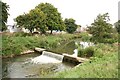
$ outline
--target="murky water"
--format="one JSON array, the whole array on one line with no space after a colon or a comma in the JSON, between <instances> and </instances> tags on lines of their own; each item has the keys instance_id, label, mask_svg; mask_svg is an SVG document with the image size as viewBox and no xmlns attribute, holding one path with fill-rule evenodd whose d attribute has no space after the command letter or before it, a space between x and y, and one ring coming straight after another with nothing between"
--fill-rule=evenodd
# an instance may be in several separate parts
<instances>
[{"instance_id":1,"label":"murky water","mask_svg":"<svg viewBox=\"0 0 120 80\"><path fill-rule=\"evenodd\" d=\"M62 43L56 48L49 50L57 53L62 53L73 54L75 52L73 52L75 48L76 50L75 41L74 40L71 41Z\"/></svg>"},{"instance_id":2,"label":"murky water","mask_svg":"<svg viewBox=\"0 0 120 80\"><path fill-rule=\"evenodd\" d=\"M36 78L49 77L53 75L54 73L65 70L65 69L69 69L75 66L74 64L64 63L54 63L42 64L38 64L30 63L30 60L35 57L40 55L38 54L32 53L34 54L28 54L20 56L19 56L12 58L3 59L2 61L2 65L3 69L2 70L3 78Z\"/></svg>"},{"instance_id":3,"label":"murky water","mask_svg":"<svg viewBox=\"0 0 120 80\"><path fill-rule=\"evenodd\" d=\"M85 42L81 41L78 37L78 39L75 39L68 42L64 42L59 45L59 46L55 48L50 50L51 51L58 53L66 53L71 55L74 54L74 50L78 48L76 45L76 43L80 46L84 48L91 46L94 46L94 43L90 42ZM83 43L82 45L80 44ZM89 46L89 44L90 44L90 45Z\"/></svg>"}]
</instances>

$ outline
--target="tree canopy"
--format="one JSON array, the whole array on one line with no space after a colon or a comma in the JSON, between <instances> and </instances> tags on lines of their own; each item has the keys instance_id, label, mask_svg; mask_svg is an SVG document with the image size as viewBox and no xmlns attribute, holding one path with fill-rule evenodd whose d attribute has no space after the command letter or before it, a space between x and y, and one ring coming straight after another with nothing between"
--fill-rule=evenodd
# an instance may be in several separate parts
<instances>
[{"instance_id":1,"label":"tree canopy","mask_svg":"<svg viewBox=\"0 0 120 80\"><path fill-rule=\"evenodd\" d=\"M29 13L21 15L18 16L15 20L17 23L17 25L24 27L30 30L31 33L35 28L41 32L44 33L47 31L45 30L51 30L51 35L52 33L52 31L55 30L64 30L65 26L63 21L61 17L61 15L55 7L49 3L40 3L39 5L34 8L36 9L31 10Z\"/></svg>"},{"instance_id":2,"label":"tree canopy","mask_svg":"<svg viewBox=\"0 0 120 80\"><path fill-rule=\"evenodd\" d=\"M2 28L1 31L3 31L7 29L6 23L7 23L7 19L9 14L8 11L9 10L9 5L7 5L7 4L1 1L0 1L0 5L2 7L2 11L0 11L0 12L3 12L1 13L3 15L0 17L0 23L2 24ZM2 23L1 23L2 22Z\"/></svg>"},{"instance_id":3,"label":"tree canopy","mask_svg":"<svg viewBox=\"0 0 120 80\"><path fill-rule=\"evenodd\" d=\"M119 34L120 34L120 20L119 20L114 24L116 29Z\"/></svg>"},{"instance_id":4,"label":"tree canopy","mask_svg":"<svg viewBox=\"0 0 120 80\"><path fill-rule=\"evenodd\" d=\"M71 18L67 19L67 17L64 21L64 22L66 26L66 30L68 33L72 33L76 31L77 27L76 23L75 25L75 20Z\"/></svg>"},{"instance_id":5,"label":"tree canopy","mask_svg":"<svg viewBox=\"0 0 120 80\"><path fill-rule=\"evenodd\" d=\"M106 13L102 15L100 13L94 21L95 22L90 25L92 26L88 26L88 30L90 34L92 34L93 37L92 38L93 41L99 42L103 42L106 38L110 38L110 35L112 31L112 24L108 23L109 19L110 21L108 14L109 13Z\"/></svg>"},{"instance_id":6,"label":"tree canopy","mask_svg":"<svg viewBox=\"0 0 120 80\"><path fill-rule=\"evenodd\" d=\"M38 9L34 9L32 10L28 13L26 14L20 15L14 20L18 23L16 24L19 25L21 27L23 27L30 30L31 33L34 29L36 29L42 32L43 33L45 33L45 28L46 30L44 23L45 25L45 21L46 17L42 11Z\"/></svg>"},{"instance_id":7,"label":"tree canopy","mask_svg":"<svg viewBox=\"0 0 120 80\"><path fill-rule=\"evenodd\" d=\"M50 31L51 29L51 33L52 35L52 31L55 30L64 30L64 28L65 26L61 17L61 15L58 11L57 8L56 8L52 5L49 3L42 3L37 6L35 7L41 10L42 12L43 10L43 13L47 16L46 19L46 26L47 26Z\"/></svg>"}]
</instances>

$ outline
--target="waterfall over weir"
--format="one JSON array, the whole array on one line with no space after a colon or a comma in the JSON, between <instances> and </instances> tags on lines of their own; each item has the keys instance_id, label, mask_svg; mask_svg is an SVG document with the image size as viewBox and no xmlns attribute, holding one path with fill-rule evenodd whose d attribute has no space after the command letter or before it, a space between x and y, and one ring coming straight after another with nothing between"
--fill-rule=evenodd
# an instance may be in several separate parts
<instances>
[{"instance_id":1,"label":"waterfall over weir","mask_svg":"<svg viewBox=\"0 0 120 80\"><path fill-rule=\"evenodd\" d=\"M53 63L57 63L62 62L64 56L62 55L57 54L50 52L44 51L43 50L42 55L39 56L32 59L32 63L40 64Z\"/></svg>"}]
</instances>

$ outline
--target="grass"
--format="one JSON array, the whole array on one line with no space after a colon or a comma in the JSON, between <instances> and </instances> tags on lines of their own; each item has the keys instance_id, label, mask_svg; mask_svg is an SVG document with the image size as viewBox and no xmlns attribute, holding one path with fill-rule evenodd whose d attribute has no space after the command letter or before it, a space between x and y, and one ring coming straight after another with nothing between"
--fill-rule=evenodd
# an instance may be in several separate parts
<instances>
[{"instance_id":1,"label":"grass","mask_svg":"<svg viewBox=\"0 0 120 80\"><path fill-rule=\"evenodd\" d=\"M118 44L106 44L98 43L94 48L95 51L93 57L91 57L89 61L85 62L78 66L72 69L63 71L58 73L54 74L55 75L50 77L55 78L118 78ZM72 40L79 38L82 40L89 41L89 37L85 36L85 37L83 36L87 34L82 33L84 34L70 34L52 35L44 36L40 35L36 36L26 35L28 36L21 34L15 34L9 35L3 34L2 39L2 55L5 56L11 56L12 54L17 55L15 54L20 54L22 52L26 50L32 50L36 47L40 47L48 49L52 49L58 47L59 43L65 43Z\"/></svg>"},{"instance_id":2,"label":"grass","mask_svg":"<svg viewBox=\"0 0 120 80\"><path fill-rule=\"evenodd\" d=\"M34 36L31 35L18 33L13 33L15 34L3 34L2 37L2 53L3 57L6 56L16 55L19 54L24 51L28 50L32 50L36 47L40 47L42 48L49 49L56 48L59 44L60 43L71 40L72 39L76 38L77 35L79 38L79 35L68 34L58 35L47 35L49 36L42 35L44 36L40 35L36 36L32 35Z\"/></svg>"},{"instance_id":3,"label":"grass","mask_svg":"<svg viewBox=\"0 0 120 80\"><path fill-rule=\"evenodd\" d=\"M54 77L55 78L118 78L118 50L117 50L118 48L119 47L114 44L97 44L96 47L96 49L100 50L102 52L98 52L94 53L97 55L94 55L94 57L92 57L91 56L90 61L85 62L77 67L74 68L70 70L68 70L61 72L55 74ZM99 55L96 54L101 54L102 56L100 57Z\"/></svg>"}]
</instances>

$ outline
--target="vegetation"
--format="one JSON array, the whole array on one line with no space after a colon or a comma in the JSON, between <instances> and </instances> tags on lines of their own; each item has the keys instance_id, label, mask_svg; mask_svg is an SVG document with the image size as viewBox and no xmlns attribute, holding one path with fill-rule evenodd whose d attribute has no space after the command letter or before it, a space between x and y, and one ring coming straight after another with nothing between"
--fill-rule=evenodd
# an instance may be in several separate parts
<instances>
[{"instance_id":1,"label":"vegetation","mask_svg":"<svg viewBox=\"0 0 120 80\"><path fill-rule=\"evenodd\" d=\"M64 21L64 22L66 26L66 30L68 33L72 33L76 31L77 27L76 23L75 25L75 20L71 18L69 19L66 18Z\"/></svg>"},{"instance_id":2,"label":"vegetation","mask_svg":"<svg viewBox=\"0 0 120 80\"><path fill-rule=\"evenodd\" d=\"M96 45L94 57L91 57L89 61L83 63L76 67L72 69L60 72L55 74L54 77L55 78L118 78L118 48L117 44L100 44L100 43Z\"/></svg>"},{"instance_id":3,"label":"vegetation","mask_svg":"<svg viewBox=\"0 0 120 80\"><path fill-rule=\"evenodd\" d=\"M109 19L110 21L108 14L109 13L106 13L102 15L100 13L94 21L94 23L90 24L92 25L88 27L88 30L91 35L92 33L92 37L93 36L91 40L95 42L100 42L104 43L109 42L112 40L112 34L111 36L112 32L112 24L108 23Z\"/></svg>"},{"instance_id":4,"label":"vegetation","mask_svg":"<svg viewBox=\"0 0 120 80\"><path fill-rule=\"evenodd\" d=\"M61 15L55 7L49 3L40 3L39 5L35 7L36 8L32 10L27 14L20 15L14 20L18 23L16 24L20 26L18 27L23 27L29 30L30 30L31 34L33 30L34 32L34 29L36 29L42 33L46 33L46 30L50 30L52 35L52 31L55 30L59 30L61 31L65 29L65 25L61 17Z\"/></svg>"},{"instance_id":5,"label":"vegetation","mask_svg":"<svg viewBox=\"0 0 120 80\"><path fill-rule=\"evenodd\" d=\"M94 47L90 46L91 47L84 48L86 49L78 48L78 56L81 57L92 57L93 56L95 51L94 52Z\"/></svg>"},{"instance_id":6,"label":"vegetation","mask_svg":"<svg viewBox=\"0 0 120 80\"><path fill-rule=\"evenodd\" d=\"M12 34L3 34L2 41L2 53L3 57L6 56L17 55L24 51L28 50L32 50L36 47L42 47L40 48L50 49L58 47L59 44L60 46L60 43L68 41L72 39L78 38L80 36L78 35L69 34L57 35L50 35L46 36L42 35L44 36L40 35L36 36L26 33L16 33Z\"/></svg>"},{"instance_id":7,"label":"vegetation","mask_svg":"<svg viewBox=\"0 0 120 80\"><path fill-rule=\"evenodd\" d=\"M65 26L61 17L61 15L58 11L57 8L56 8L52 5L49 3L44 3L46 4L42 3L37 6L35 7L43 11L43 13L48 17L46 19L47 23L46 21L46 26L47 26L50 31L51 29L51 33L52 35L52 31L55 30L64 30L64 28Z\"/></svg>"},{"instance_id":8,"label":"vegetation","mask_svg":"<svg viewBox=\"0 0 120 80\"><path fill-rule=\"evenodd\" d=\"M0 13L2 12L2 17L1 15L0 18L0 24L2 24L2 27L0 27L1 29L0 30L3 31L7 29L6 22L7 24L7 20L9 13L8 14L9 7L10 6L5 3L1 1L0 2L0 6L2 7L2 11L1 10Z\"/></svg>"},{"instance_id":9,"label":"vegetation","mask_svg":"<svg viewBox=\"0 0 120 80\"><path fill-rule=\"evenodd\" d=\"M31 34L33 30L34 32L34 29L36 29L40 31L41 33L45 33L46 29L46 26L44 26L45 24L46 17L42 11L38 9L34 9L32 10L27 14L20 15L14 20L18 23L16 24L20 26L18 27L23 27L29 30L30 30Z\"/></svg>"},{"instance_id":10,"label":"vegetation","mask_svg":"<svg viewBox=\"0 0 120 80\"><path fill-rule=\"evenodd\" d=\"M89 47L84 49L78 48L79 49L78 56L81 57L86 57L90 59L90 60L70 70L62 71L64 72L57 73L53 76L51 77L64 78L117 78L118 76L118 50L118 44L114 43L117 42L118 42L118 38L120 30L119 25L119 21L115 23L115 26L116 30L113 28L112 29L112 24L108 23L109 19L108 13L102 14L104 15L99 14L92 24L90 25L92 26L88 26L88 32L90 33L71 34L52 35L42 35L38 34L37 36L32 35L28 33L15 33L11 34L1 33L3 34L2 41L2 53L3 57L10 56L12 57L16 55L21 54L21 52L28 50L32 50L36 47L40 47L43 48L48 49L48 50L57 48L59 45L63 45L60 43L65 43L69 41L71 41L72 46L69 46L69 44L65 44L67 45L70 47L71 47L75 46L74 42L70 40L72 40L80 38L79 41L91 41L95 43L95 46ZM23 15L19 15L15 20L16 21L18 26L27 29L32 33L34 30L35 29L42 33L43 34L45 34L47 30L50 30L52 34L53 30L61 30L59 31L65 30L69 33L73 33L75 32L77 28L77 24L75 24L75 20L71 18L69 19L66 18L63 22L61 15L58 11L52 4L48 3L41 3L33 9L28 13L24 13ZM0 0L0 4L2 3L2 18L0 16L0 20L2 19L2 31L5 30L6 30L6 24L8 16L8 12L9 6L2 2ZM64 46L59 49L59 50L65 48ZM118 33L116 33L116 31L117 30ZM92 34L91 36L89 35Z\"/></svg>"},{"instance_id":11,"label":"vegetation","mask_svg":"<svg viewBox=\"0 0 120 80\"><path fill-rule=\"evenodd\" d=\"M120 34L120 20L117 20L119 21L114 24L116 29L119 34Z\"/></svg>"}]
</instances>

